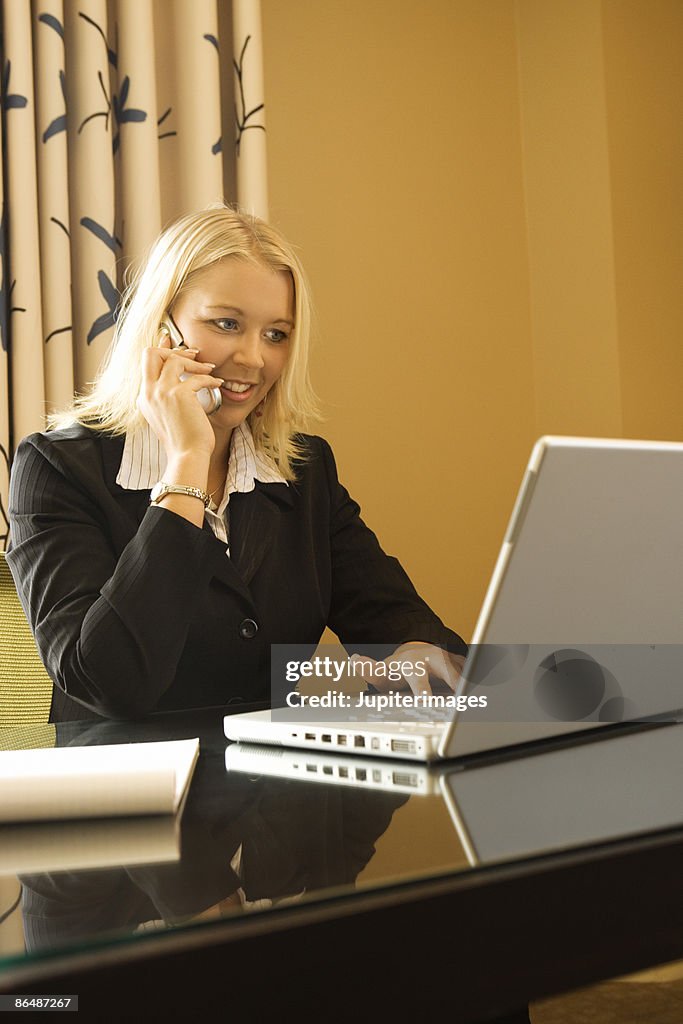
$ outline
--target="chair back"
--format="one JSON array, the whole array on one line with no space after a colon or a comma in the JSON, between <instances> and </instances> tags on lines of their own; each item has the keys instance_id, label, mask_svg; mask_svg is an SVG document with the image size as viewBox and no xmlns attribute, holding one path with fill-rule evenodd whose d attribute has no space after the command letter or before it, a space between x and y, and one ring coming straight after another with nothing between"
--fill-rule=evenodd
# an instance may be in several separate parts
<instances>
[{"instance_id":1,"label":"chair back","mask_svg":"<svg viewBox=\"0 0 683 1024\"><path fill-rule=\"evenodd\" d=\"M7 727L48 722L53 684L39 656L32 633L21 604L4 553L0 551L0 727Z\"/></svg>"}]
</instances>

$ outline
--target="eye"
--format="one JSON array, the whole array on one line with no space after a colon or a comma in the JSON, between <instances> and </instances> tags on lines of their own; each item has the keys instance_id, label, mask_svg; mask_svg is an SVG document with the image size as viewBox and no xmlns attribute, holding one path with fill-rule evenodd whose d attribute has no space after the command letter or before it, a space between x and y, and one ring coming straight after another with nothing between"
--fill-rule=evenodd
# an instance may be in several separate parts
<instances>
[{"instance_id":1,"label":"eye","mask_svg":"<svg viewBox=\"0 0 683 1024\"><path fill-rule=\"evenodd\" d=\"M221 318L214 321L215 324L222 330L231 332L237 330L239 326L237 321L232 318Z\"/></svg>"},{"instance_id":2,"label":"eye","mask_svg":"<svg viewBox=\"0 0 683 1024\"><path fill-rule=\"evenodd\" d=\"M272 342L277 343L281 343L288 340L289 335L284 331L272 327L265 332L267 338Z\"/></svg>"}]
</instances>

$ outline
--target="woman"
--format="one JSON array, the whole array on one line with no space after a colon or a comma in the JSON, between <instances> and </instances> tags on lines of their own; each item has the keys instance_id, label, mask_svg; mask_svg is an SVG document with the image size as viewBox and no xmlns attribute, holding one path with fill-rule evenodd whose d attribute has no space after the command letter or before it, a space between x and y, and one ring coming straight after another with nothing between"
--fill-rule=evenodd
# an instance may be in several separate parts
<instances>
[{"instance_id":1,"label":"woman","mask_svg":"<svg viewBox=\"0 0 683 1024\"><path fill-rule=\"evenodd\" d=\"M316 644L328 625L351 650L367 643L447 645L453 657L431 651L434 673L453 687L466 645L425 606L396 560L385 555L337 477L333 456L325 440L301 433L316 411L307 372L311 304L305 277L293 249L271 226L221 205L183 217L161 235L124 298L112 350L91 392L55 421L57 429L25 438L16 451L10 493L11 543L8 560L43 659L55 684L51 721L100 716L133 717L154 711L267 700L271 643ZM219 388L220 407L209 416L200 402L209 404ZM172 347L181 338L188 348Z\"/></svg>"}]
</instances>

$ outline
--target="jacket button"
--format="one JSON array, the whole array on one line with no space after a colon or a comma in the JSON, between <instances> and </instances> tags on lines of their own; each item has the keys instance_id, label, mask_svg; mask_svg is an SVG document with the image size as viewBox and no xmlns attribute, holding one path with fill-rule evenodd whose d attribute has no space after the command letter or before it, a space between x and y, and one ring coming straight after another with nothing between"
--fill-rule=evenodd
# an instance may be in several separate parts
<instances>
[{"instance_id":1,"label":"jacket button","mask_svg":"<svg viewBox=\"0 0 683 1024\"><path fill-rule=\"evenodd\" d=\"M242 639L252 639L256 634L258 630L258 624L252 619L247 618L242 621L239 626L239 634Z\"/></svg>"}]
</instances>

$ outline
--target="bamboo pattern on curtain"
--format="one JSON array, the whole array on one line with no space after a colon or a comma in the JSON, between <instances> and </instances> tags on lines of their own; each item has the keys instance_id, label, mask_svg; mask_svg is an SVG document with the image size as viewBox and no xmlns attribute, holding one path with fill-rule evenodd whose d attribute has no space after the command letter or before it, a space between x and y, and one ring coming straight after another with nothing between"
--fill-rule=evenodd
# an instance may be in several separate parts
<instances>
[{"instance_id":1,"label":"bamboo pattern on curtain","mask_svg":"<svg viewBox=\"0 0 683 1024\"><path fill-rule=\"evenodd\" d=\"M2 0L1 89L2 179L0 331L0 549L7 536L7 491L10 453L22 437L45 426L45 414L62 407L93 378L109 343L124 272L171 219L214 201L238 199L245 209L267 218L265 139L259 0L121 0Z\"/></svg>"}]
</instances>

